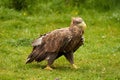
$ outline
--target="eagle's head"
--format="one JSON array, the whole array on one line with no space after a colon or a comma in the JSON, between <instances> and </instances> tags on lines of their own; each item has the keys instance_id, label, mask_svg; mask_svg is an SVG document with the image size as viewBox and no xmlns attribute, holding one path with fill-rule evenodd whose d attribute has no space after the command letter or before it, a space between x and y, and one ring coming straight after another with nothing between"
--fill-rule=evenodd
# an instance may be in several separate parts
<instances>
[{"instance_id":1,"label":"eagle's head","mask_svg":"<svg viewBox=\"0 0 120 80\"><path fill-rule=\"evenodd\" d=\"M86 25L83 19L79 17L74 17L76 18L72 18L72 20L71 25L79 27L83 29L84 30L85 30L87 26Z\"/></svg>"}]
</instances>

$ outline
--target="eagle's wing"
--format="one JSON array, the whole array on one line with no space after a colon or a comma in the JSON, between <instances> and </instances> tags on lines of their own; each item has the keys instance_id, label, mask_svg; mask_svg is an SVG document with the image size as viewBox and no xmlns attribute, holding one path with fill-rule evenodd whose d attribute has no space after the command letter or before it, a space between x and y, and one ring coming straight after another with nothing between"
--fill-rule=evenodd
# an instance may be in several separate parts
<instances>
[{"instance_id":1,"label":"eagle's wing","mask_svg":"<svg viewBox=\"0 0 120 80\"><path fill-rule=\"evenodd\" d=\"M40 56L43 55L41 56L47 55L44 53L55 53L60 52L58 51L62 49L62 51L64 47L69 43L72 38L71 36L71 32L66 28L67 29L59 29L51 32L45 35L44 35L37 39L33 41L32 46L34 47L32 53L29 55L28 60L31 59L33 59L30 61L32 61L37 58L37 59L44 58Z\"/></svg>"},{"instance_id":2,"label":"eagle's wing","mask_svg":"<svg viewBox=\"0 0 120 80\"><path fill-rule=\"evenodd\" d=\"M47 52L56 52L61 48L68 44L72 38L70 31L66 28L67 29L59 29L45 35L44 35L37 39L33 41L32 46L38 46L44 44L42 43L46 44L44 45L46 53Z\"/></svg>"}]
</instances>

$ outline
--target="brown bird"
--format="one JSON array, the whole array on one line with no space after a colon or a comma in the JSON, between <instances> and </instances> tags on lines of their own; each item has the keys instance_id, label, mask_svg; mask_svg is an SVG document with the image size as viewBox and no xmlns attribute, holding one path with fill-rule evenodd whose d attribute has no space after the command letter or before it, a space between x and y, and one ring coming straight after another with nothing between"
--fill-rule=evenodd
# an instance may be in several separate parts
<instances>
[{"instance_id":1,"label":"brown bird","mask_svg":"<svg viewBox=\"0 0 120 80\"><path fill-rule=\"evenodd\" d=\"M40 36L38 39L34 40L32 44L33 48L32 52L28 57L26 63L30 63L35 60L35 61L39 62L43 60L47 60L48 62L48 63L45 69L52 70L51 66L56 59L63 55L65 56L67 60L71 63L74 68L78 68L77 67L74 63L73 57L73 53L82 45L83 45L84 39L83 37L84 31L86 27L86 25L82 18L78 17L76 17L72 19L70 27L66 28L57 29L46 34Z\"/></svg>"}]
</instances>

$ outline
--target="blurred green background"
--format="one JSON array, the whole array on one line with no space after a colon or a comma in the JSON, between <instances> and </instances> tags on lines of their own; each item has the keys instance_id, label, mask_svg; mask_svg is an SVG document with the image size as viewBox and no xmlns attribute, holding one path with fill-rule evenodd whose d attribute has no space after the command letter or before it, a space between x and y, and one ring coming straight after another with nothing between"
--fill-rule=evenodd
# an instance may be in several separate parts
<instances>
[{"instance_id":1,"label":"blurred green background","mask_svg":"<svg viewBox=\"0 0 120 80\"><path fill-rule=\"evenodd\" d=\"M119 59L120 53L120 0L0 0L0 80L120 80L120 57ZM72 17L76 17L77 16L82 17L86 23L87 24L87 28L84 35L85 37L85 44L78 49L74 54L75 58L75 63L79 68L76 70L71 68L70 65L67 60L63 57L60 58L55 61L53 66L51 66L55 69L52 71L47 71L43 69L45 67L46 63L45 61L38 63L33 62L33 63L26 65L25 64L26 59L28 55L32 50L31 42L42 34L49 32L56 29L61 28L67 27L70 25L71 19Z\"/></svg>"}]
</instances>

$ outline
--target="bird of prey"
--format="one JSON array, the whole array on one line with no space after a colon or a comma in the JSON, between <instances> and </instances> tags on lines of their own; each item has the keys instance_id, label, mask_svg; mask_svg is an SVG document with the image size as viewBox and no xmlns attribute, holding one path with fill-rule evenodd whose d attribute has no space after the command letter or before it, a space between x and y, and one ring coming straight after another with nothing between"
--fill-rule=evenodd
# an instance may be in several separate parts
<instances>
[{"instance_id":1,"label":"bird of prey","mask_svg":"<svg viewBox=\"0 0 120 80\"><path fill-rule=\"evenodd\" d=\"M84 31L86 27L86 25L84 21L81 17L73 17L70 26L66 28L57 29L50 32L42 35L38 38L32 42L33 49L29 56L28 57L26 63L31 63L33 61L41 62L43 60L47 60L48 63L46 67L45 68L45 69L52 70L51 66L56 59L63 55L65 56L67 60L71 63L74 68L78 68L77 67L74 63L73 54L82 44L83 46L84 40L83 36L84 32Z\"/></svg>"}]
</instances>

